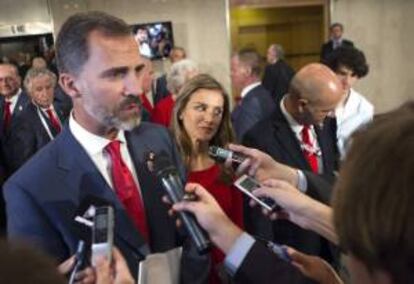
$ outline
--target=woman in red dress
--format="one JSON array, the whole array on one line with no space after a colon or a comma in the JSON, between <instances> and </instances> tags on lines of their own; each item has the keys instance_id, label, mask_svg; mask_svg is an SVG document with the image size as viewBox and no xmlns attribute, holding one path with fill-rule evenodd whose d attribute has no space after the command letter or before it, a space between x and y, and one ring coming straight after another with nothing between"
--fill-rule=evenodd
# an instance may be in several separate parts
<instances>
[{"instance_id":1,"label":"woman in red dress","mask_svg":"<svg viewBox=\"0 0 414 284\"><path fill-rule=\"evenodd\" d=\"M213 145L221 147L225 147L233 141L234 137L230 121L230 115L229 96L219 82L209 75L200 74L188 81L181 90L173 111L171 128L184 162L188 171L187 182L199 183L213 195L224 211L238 226L243 227L243 213L242 196L240 192L232 186L233 177L232 172L217 163L209 156L208 151L209 146ZM220 278L217 273L224 258L223 253L214 247L211 252L212 262L212 270L210 274L210 283L221 283Z\"/></svg>"}]
</instances>

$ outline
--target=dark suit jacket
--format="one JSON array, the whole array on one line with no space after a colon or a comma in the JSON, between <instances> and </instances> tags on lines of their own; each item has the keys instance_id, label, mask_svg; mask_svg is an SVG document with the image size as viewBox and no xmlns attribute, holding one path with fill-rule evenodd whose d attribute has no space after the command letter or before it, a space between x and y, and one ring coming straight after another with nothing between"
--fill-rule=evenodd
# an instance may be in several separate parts
<instances>
[{"instance_id":1,"label":"dark suit jacket","mask_svg":"<svg viewBox=\"0 0 414 284\"><path fill-rule=\"evenodd\" d=\"M263 85L270 93L275 102L279 103L282 97L287 93L290 82L296 72L283 60L279 59L276 63L272 64L266 66L263 79Z\"/></svg>"},{"instance_id":2,"label":"dark suit jacket","mask_svg":"<svg viewBox=\"0 0 414 284\"><path fill-rule=\"evenodd\" d=\"M256 241L242 262L236 273L235 278L236 283L246 284L250 283L252 284L257 283L264 284L287 283L291 284L295 283L299 283L303 284L308 283L314 283L314 282L302 275L298 269L292 265L280 259L260 242Z\"/></svg>"},{"instance_id":3,"label":"dark suit jacket","mask_svg":"<svg viewBox=\"0 0 414 284\"><path fill-rule=\"evenodd\" d=\"M10 132L4 142L5 147L6 167L9 176L14 172L39 150L51 141L51 139L42 122L38 114L38 108L32 103L30 103L12 125ZM65 122L69 114L64 112L55 104L54 108L62 124ZM58 133L54 129L47 116L42 114L50 130L53 137L57 136Z\"/></svg>"},{"instance_id":4,"label":"dark suit jacket","mask_svg":"<svg viewBox=\"0 0 414 284\"><path fill-rule=\"evenodd\" d=\"M113 190L109 186L83 148L74 137L67 126L60 135L41 150L15 173L5 184L4 189L8 219L8 235L10 239L24 239L36 245L53 256L59 261L63 261L75 253L78 239L90 237L90 233L84 231L75 225L74 219L75 215L84 214L78 209L87 200L93 198L104 200L113 205L115 210L115 222L114 243L119 248L126 260L133 276L137 278L138 262L149 252L161 252L171 249L181 243L175 227L174 220L169 217L167 212L168 208L161 200L164 193L161 183L148 169L145 161L147 152L151 150L155 152L166 151L179 170L183 173L183 168L176 148L166 130L148 123L142 123L139 127L130 132L125 132L128 146L138 177L145 208L151 239L151 243L147 244L136 228ZM208 269L205 263L201 267Z\"/></svg>"},{"instance_id":5,"label":"dark suit jacket","mask_svg":"<svg viewBox=\"0 0 414 284\"><path fill-rule=\"evenodd\" d=\"M311 169L300 148L300 144L281 111L279 104L276 110L272 117L259 123L246 134L243 144L258 149L267 153L279 162L300 169L304 170L306 175L313 177L317 175L308 173ZM286 244L306 253L319 255L329 259L330 254L330 250L322 238L312 232L303 229L287 221L281 220L275 221L271 226L271 221L264 217L258 208L251 209L246 206L246 229L253 234L257 234L264 238L273 240L279 243ZM323 129L315 126L317 137L322 154L324 174L328 180L332 180L333 173L337 166L337 153L335 133L331 128L331 124L325 121ZM331 195L331 188L326 181L324 186L320 186L320 181L315 187L308 186L306 194L322 202L329 202ZM308 184L315 185L314 179Z\"/></svg>"},{"instance_id":6,"label":"dark suit jacket","mask_svg":"<svg viewBox=\"0 0 414 284\"><path fill-rule=\"evenodd\" d=\"M233 111L231 116L233 127L235 131L238 141L242 141L243 137L246 133L249 130L258 122L264 119L272 114L275 109L276 105L272 99L270 94L262 85L258 85L258 86L249 91L246 95L241 101L240 105L236 106Z\"/></svg>"},{"instance_id":7,"label":"dark suit jacket","mask_svg":"<svg viewBox=\"0 0 414 284\"><path fill-rule=\"evenodd\" d=\"M11 120L11 124L10 129L13 124L14 120L18 117L29 104L30 100L25 91L22 91L18 99L15 107L13 111ZM4 107L5 101L4 96L0 96L0 116L1 120L3 120L4 112ZM0 127L3 127L3 121L1 121L2 126ZM4 133L5 136L8 133Z\"/></svg>"},{"instance_id":8,"label":"dark suit jacket","mask_svg":"<svg viewBox=\"0 0 414 284\"><path fill-rule=\"evenodd\" d=\"M154 106L161 100L169 95L170 95L170 93L167 88L167 85L166 74L163 74L163 75L156 79L156 82L155 87L153 91L153 100Z\"/></svg>"},{"instance_id":9,"label":"dark suit jacket","mask_svg":"<svg viewBox=\"0 0 414 284\"><path fill-rule=\"evenodd\" d=\"M321 61L325 60L334 50L333 46L333 42L334 41L330 40L329 41L323 44L321 48ZM354 45L352 41L345 39L343 39L341 45L343 47L353 47Z\"/></svg>"},{"instance_id":10,"label":"dark suit jacket","mask_svg":"<svg viewBox=\"0 0 414 284\"><path fill-rule=\"evenodd\" d=\"M17 119L22 113L26 107L30 102L28 97L24 91L22 91L18 99L15 107L12 114L11 123L8 130L3 129L3 125L4 105L5 101L4 96L0 96L0 187L3 183L7 178L9 174L6 163L5 141L10 131ZM4 203L3 196L0 196L0 236L5 232L6 224L6 218L4 210Z\"/></svg>"}]
</instances>

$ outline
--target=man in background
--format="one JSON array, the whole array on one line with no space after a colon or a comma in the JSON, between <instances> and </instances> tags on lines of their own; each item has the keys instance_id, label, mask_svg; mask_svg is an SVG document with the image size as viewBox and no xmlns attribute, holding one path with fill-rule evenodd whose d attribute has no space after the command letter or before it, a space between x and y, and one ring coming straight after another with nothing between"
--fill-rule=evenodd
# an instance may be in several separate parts
<instances>
[{"instance_id":1,"label":"man in background","mask_svg":"<svg viewBox=\"0 0 414 284\"><path fill-rule=\"evenodd\" d=\"M278 44L273 44L268 47L267 53L267 63L264 73L262 84L270 93L275 102L279 103L281 99L286 93L288 89L291 80L295 73L293 69L288 65L284 59L285 54L282 46Z\"/></svg>"},{"instance_id":2,"label":"man in background","mask_svg":"<svg viewBox=\"0 0 414 284\"><path fill-rule=\"evenodd\" d=\"M166 79L167 74L165 73L158 78L156 79L155 86L155 91L153 96L153 100L154 106L161 100L170 95L171 95L167 87L167 77ZM173 64L187 58L185 49L183 47L175 46L170 52L169 57L171 64Z\"/></svg>"},{"instance_id":3,"label":"man in background","mask_svg":"<svg viewBox=\"0 0 414 284\"><path fill-rule=\"evenodd\" d=\"M345 157L349 139L353 133L364 125L372 120L374 113L374 107L369 101L354 89L354 85L362 78L368 74L369 68L364 53L356 48L348 48L342 47L337 49L332 53L328 57L323 63L327 65L337 76L341 83L343 90L343 95L341 101L335 111L335 115L337 123L337 137L338 149L342 159Z\"/></svg>"},{"instance_id":4,"label":"man in background","mask_svg":"<svg viewBox=\"0 0 414 284\"><path fill-rule=\"evenodd\" d=\"M36 69L32 68L27 72L24 84L30 98L31 102L16 120L5 142L5 149L6 163L10 174L14 172L39 150L55 138L59 134L63 127L63 123L70 113L64 113L58 106L54 105L54 91L56 83L56 78L55 74L45 68L41 69Z\"/></svg>"},{"instance_id":5,"label":"man in background","mask_svg":"<svg viewBox=\"0 0 414 284\"><path fill-rule=\"evenodd\" d=\"M275 109L276 104L272 99L270 94L262 85L260 81L261 69L260 55L255 50L242 50L233 56L231 60L231 76L233 88L236 90L237 94L240 94L241 100L239 104L234 109L231 116L232 123L238 140L241 142L245 133L253 127L256 123L270 115Z\"/></svg>"},{"instance_id":6,"label":"man in background","mask_svg":"<svg viewBox=\"0 0 414 284\"><path fill-rule=\"evenodd\" d=\"M330 27L330 40L322 45L321 50L321 59L322 61L326 59L334 50L340 47L353 47L354 45L352 41L343 38L344 26L340 23L333 23Z\"/></svg>"}]
</instances>

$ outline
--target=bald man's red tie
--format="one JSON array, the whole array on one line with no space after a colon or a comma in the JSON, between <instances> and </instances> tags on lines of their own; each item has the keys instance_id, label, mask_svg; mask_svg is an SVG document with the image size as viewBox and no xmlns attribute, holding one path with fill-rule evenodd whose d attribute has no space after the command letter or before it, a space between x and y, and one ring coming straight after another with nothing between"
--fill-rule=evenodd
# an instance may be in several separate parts
<instances>
[{"instance_id":1,"label":"bald man's red tie","mask_svg":"<svg viewBox=\"0 0 414 284\"><path fill-rule=\"evenodd\" d=\"M52 126L58 133L61 131L61 126L57 118L53 112L50 108L46 110L46 114L47 113Z\"/></svg>"},{"instance_id":2,"label":"bald man's red tie","mask_svg":"<svg viewBox=\"0 0 414 284\"><path fill-rule=\"evenodd\" d=\"M318 160L316 152L313 150L315 146L311 143L310 134L310 126L305 124L302 130L302 142L304 145L304 147L302 147L303 151L303 153L311 168L314 173L318 173Z\"/></svg>"},{"instance_id":3,"label":"bald man's red tie","mask_svg":"<svg viewBox=\"0 0 414 284\"><path fill-rule=\"evenodd\" d=\"M139 231L148 242L149 239L149 233L144 206L139 189L133 178L132 174L122 159L120 149L120 141L111 141L105 148L111 159L111 171L113 187L119 199L124 206L129 216L133 221Z\"/></svg>"},{"instance_id":4,"label":"bald man's red tie","mask_svg":"<svg viewBox=\"0 0 414 284\"><path fill-rule=\"evenodd\" d=\"M6 130L9 128L11 121L11 102L7 101L5 101L4 105L3 122L3 129Z\"/></svg>"}]
</instances>

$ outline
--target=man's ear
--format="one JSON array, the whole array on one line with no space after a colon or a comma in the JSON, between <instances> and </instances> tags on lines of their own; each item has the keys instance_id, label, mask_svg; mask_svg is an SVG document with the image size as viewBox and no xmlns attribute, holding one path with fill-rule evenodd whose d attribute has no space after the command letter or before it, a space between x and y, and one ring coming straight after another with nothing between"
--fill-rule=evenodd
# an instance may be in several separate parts
<instances>
[{"instance_id":1,"label":"man's ear","mask_svg":"<svg viewBox=\"0 0 414 284\"><path fill-rule=\"evenodd\" d=\"M59 83L61 87L67 95L68 95L73 99L81 96L81 94L78 88L75 83L75 79L71 74L65 73L61 73L59 77Z\"/></svg>"},{"instance_id":2,"label":"man's ear","mask_svg":"<svg viewBox=\"0 0 414 284\"><path fill-rule=\"evenodd\" d=\"M305 109L305 108L308 104L308 100L306 99L301 98L299 99L298 100L298 109L299 113L303 113Z\"/></svg>"}]
</instances>

